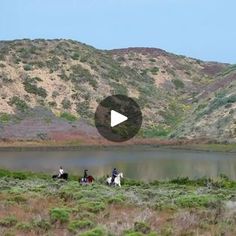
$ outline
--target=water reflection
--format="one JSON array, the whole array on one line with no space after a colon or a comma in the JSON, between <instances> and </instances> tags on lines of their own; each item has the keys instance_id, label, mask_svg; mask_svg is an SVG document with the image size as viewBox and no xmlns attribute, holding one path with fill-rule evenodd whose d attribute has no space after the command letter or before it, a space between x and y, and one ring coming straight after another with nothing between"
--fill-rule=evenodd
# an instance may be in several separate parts
<instances>
[{"instance_id":1,"label":"water reflection","mask_svg":"<svg viewBox=\"0 0 236 236\"><path fill-rule=\"evenodd\" d=\"M0 167L5 168L21 170L42 171L53 173L57 171L58 166L62 165L66 171L77 173L82 173L83 169L88 168L89 172L96 176L102 176L110 173L113 167L117 167L120 171L124 172L125 176L144 180L165 179L175 178L181 176L188 176L192 178L195 178L204 176L215 177L221 173L225 174L236 181L236 159L235 154L225 153L200 152L177 150L150 150L142 151L133 149L131 150L119 150L111 151L105 150L92 151L88 150L84 151L57 151L11 152L0 152Z\"/></svg>"}]
</instances>

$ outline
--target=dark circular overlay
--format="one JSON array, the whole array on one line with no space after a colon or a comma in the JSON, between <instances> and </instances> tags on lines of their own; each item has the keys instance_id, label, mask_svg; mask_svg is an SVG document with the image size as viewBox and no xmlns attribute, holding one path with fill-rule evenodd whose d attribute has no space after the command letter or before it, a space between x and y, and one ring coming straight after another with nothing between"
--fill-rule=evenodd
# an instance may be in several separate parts
<instances>
[{"instance_id":1,"label":"dark circular overlay","mask_svg":"<svg viewBox=\"0 0 236 236\"><path fill-rule=\"evenodd\" d=\"M126 96L122 95L114 95L108 97L101 101L96 110L95 115L95 124L98 131L103 137L110 141L117 142L123 142L128 140L132 138L137 134L141 127L142 123L142 113L138 104L132 99ZM111 111L113 110L127 117L127 120L111 128Z\"/></svg>"}]
</instances>

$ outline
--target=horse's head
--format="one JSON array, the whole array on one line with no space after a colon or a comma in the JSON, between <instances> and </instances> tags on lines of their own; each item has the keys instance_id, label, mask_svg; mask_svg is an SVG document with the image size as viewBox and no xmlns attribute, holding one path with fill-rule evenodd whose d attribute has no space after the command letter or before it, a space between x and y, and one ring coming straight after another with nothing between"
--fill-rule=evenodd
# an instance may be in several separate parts
<instances>
[{"instance_id":1,"label":"horse's head","mask_svg":"<svg viewBox=\"0 0 236 236\"><path fill-rule=\"evenodd\" d=\"M121 173L123 172L119 173L119 175L122 179L123 177L123 173Z\"/></svg>"}]
</instances>

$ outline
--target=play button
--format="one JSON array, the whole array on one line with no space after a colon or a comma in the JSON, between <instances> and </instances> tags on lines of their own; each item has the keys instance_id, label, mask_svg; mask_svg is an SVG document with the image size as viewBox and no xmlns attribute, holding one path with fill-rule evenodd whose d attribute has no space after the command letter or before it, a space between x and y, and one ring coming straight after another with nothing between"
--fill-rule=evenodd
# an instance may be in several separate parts
<instances>
[{"instance_id":1,"label":"play button","mask_svg":"<svg viewBox=\"0 0 236 236\"><path fill-rule=\"evenodd\" d=\"M126 141L134 137L138 132L141 127L142 121L142 114L140 109L137 103L132 99L126 96L122 95L114 95L108 97L101 101L96 110L95 115L95 124L98 131L102 136L110 141L120 142Z\"/></svg>"},{"instance_id":2,"label":"play button","mask_svg":"<svg viewBox=\"0 0 236 236\"><path fill-rule=\"evenodd\" d=\"M127 120L128 120L128 117L121 114L113 110L111 110L111 127L114 127L118 125Z\"/></svg>"}]
</instances>

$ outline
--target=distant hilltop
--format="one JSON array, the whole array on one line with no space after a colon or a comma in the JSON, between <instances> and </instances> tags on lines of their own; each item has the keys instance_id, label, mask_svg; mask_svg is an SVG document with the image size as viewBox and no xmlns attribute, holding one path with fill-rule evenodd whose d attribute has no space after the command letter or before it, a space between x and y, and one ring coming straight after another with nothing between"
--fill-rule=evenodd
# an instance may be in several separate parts
<instances>
[{"instance_id":1,"label":"distant hilltop","mask_svg":"<svg viewBox=\"0 0 236 236\"><path fill-rule=\"evenodd\" d=\"M94 127L94 112L99 102L108 95L115 94L123 94L134 98L142 108L143 116L143 125L138 137L143 138L158 138L170 140L189 140L202 139L214 142L236 142L236 65L202 61L197 59L176 55L157 48L133 48L109 50L99 50L87 45L71 40L17 40L13 41L0 41L0 140L44 140L97 138L98 135Z\"/></svg>"}]
</instances>

